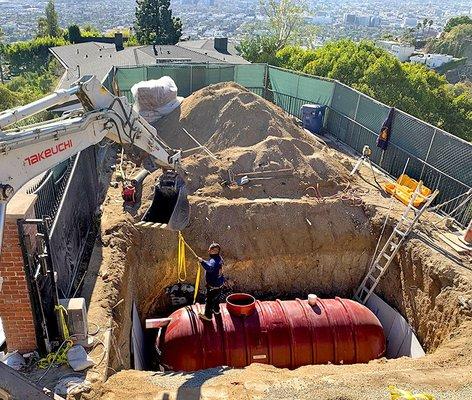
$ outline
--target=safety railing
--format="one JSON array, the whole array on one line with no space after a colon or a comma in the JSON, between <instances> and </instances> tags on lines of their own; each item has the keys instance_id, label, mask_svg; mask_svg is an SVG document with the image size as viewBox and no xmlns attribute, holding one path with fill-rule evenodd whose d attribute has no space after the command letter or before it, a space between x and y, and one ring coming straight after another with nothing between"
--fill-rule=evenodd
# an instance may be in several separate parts
<instances>
[{"instance_id":1,"label":"safety railing","mask_svg":"<svg viewBox=\"0 0 472 400\"><path fill-rule=\"evenodd\" d=\"M383 151L376 146L378 134L352 119L333 109L329 108L325 126L328 133L361 154L364 145L368 145L372 150L371 160L378 167L393 177L399 177L407 164L406 173L418 180L422 180L425 185L432 189L439 188L439 194L435 200L434 205L453 199L470 190L469 186L412 154L407 150L393 143L389 143L387 150ZM472 218L472 202L469 206L465 206L453 216L459 224L465 227ZM459 197L441 208L441 212L450 215L464 199Z\"/></svg>"}]
</instances>

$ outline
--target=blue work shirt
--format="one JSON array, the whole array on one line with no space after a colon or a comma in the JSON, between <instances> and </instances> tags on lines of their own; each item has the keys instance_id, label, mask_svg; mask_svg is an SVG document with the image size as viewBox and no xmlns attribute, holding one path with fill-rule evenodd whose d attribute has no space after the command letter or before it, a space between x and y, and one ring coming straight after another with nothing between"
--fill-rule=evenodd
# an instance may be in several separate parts
<instances>
[{"instance_id":1,"label":"blue work shirt","mask_svg":"<svg viewBox=\"0 0 472 400\"><path fill-rule=\"evenodd\" d=\"M211 255L208 261L203 260L201 263L202 266L205 270L205 276L207 285L217 288L222 286L225 281L224 277L222 273L223 260L220 255Z\"/></svg>"}]
</instances>

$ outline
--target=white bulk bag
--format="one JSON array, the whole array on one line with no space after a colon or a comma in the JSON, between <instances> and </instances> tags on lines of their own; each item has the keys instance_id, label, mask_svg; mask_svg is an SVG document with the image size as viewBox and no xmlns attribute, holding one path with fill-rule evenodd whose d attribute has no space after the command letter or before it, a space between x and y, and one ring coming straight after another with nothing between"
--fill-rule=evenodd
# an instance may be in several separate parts
<instances>
[{"instance_id":1,"label":"white bulk bag","mask_svg":"<svg viewBox=\"0 0 472 400\"><path fill-rule=\"evenodd\" d=\"M150 122L170 113L181 104L182 98L177 96L178 89L173 79L168 76L165 76L156 80L142 81L132 86L131 90L134 100L134 109L143 117Z\"/></svg>"}]
</instances>

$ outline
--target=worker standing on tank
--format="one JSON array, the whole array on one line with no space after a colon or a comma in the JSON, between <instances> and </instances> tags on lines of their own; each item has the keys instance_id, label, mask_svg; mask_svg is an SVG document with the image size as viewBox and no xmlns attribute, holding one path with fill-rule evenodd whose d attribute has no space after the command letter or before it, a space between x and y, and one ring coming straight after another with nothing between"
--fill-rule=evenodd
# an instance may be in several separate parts
<instances>
[{"instance_id":1,"label":"worker standing on tank","mask_svg":"<svg viewBox=\"0 0 472 400\"><path fill-rule=\"evenodd\" d=\"M200 318L207 321L211 321L213 314L218 315L220 314L219 304L225 279L222 273L223 259L220 254L221 252L221 246L217 243L212 243L209 247L208 251L210 257L208 261L199 257L199 261L205 270L206 288L206 297L205 312L198 314Z\"/></svg>"}]
</instances>

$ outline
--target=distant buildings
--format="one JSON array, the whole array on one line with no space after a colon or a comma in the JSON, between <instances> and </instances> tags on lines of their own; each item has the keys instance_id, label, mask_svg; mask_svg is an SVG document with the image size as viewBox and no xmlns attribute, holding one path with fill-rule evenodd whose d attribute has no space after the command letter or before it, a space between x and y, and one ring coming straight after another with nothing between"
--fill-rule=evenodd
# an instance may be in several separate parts
<instances>
[{"instance_id":1,"label":"distant buildings","mask_svg":"<svg viewBox=\"0 0 472 400\"><path fill-rule=\"evenodd\" d=\"M394 41L381 40L377 42L379 46L386 50L393 55L397 57L399 61L404 62L409 62L407 61L423 64L432 69L438 68L447 63L454 60L454 57L450 55L440 54L429 54L415 53L415 47L411 45L399 43Z\"/></svg>"},{"instance_id":2,"label":"distant buildings","mask_svg":"<svg viewBox=\"0 0 472 400\"><path fill-rule=\"evenodd\" d=\"M314 16L308 17L306 19L307 22L315 25L319 25L324 26L333 24L333 18L330 16L326 15L326 13L321 13Z\"/></svg>"},{"instance_id":3,"label":"distant buildings","mask_svg":"<svg viewBox=\"0 0 472 400\"><path fill-rule=\"evenodd\" d=\"M397 57L399 61L404 62L408 61L410 57L415 51L415 47L411 45L407 44L397 43L399 42L382 40L377 42L379 46L386 50L390 53Z\"/></svg>"},{"instance_id":4,"label":"distant buildings","mask_svg":"<svg viewBox=\"0 0 472 400\"><path fill-rule=\"evenodd\" d=\"M411 56L410 59L411 62L419 63L423 64L432 69L438 68L447 63L454 60L454 57L450 55L440 54L416 54L418 55Z\"/></svg>"},{"instance_id":5,"label":"distant buildings","mask_svg":"<svg viewBox=\"0 0 472 400\"><path fill-rule=\"evenodd\" d=\"M406 17L403 21L403 22L402 26L406 28L414 28L416 27L418 23L418 19L413 17Z\"/></svg>"},{"instance_id":6,"label":"distant buildings","mask_svg":"<svg viewBox=\"0 0 472 400\"><path fill-rule=\"evenodd\" d=\"M350 25L366 27L379 27L381 24L381 20L379 16L375 15L359 15L347 13L348 14L344 14L344 25Z\"/></svg>"}]
</instances>

